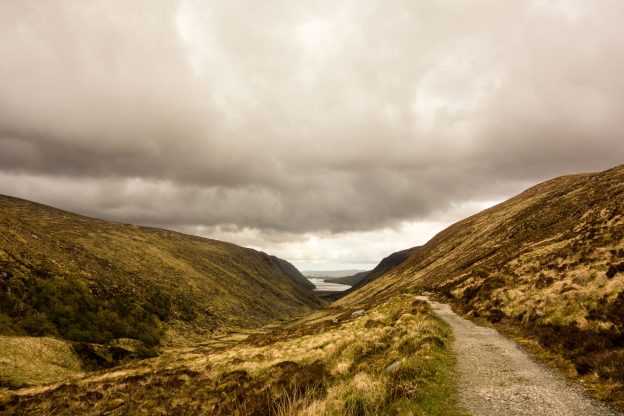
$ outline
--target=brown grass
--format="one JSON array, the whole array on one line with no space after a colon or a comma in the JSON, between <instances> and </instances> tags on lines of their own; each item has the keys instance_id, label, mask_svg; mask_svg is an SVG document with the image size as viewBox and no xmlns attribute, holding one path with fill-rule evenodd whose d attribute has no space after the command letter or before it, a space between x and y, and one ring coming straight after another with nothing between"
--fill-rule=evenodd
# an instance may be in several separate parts
<instances>
[{"instance_id":1,"label":"brown grass","mask_svg":"<svg viewBox=\"0 0 624 416\"><path fill-rule=\"evenodd\" d=\"M16 337L0 336L0 387L13 388L36 384L42 384L56 382L81 373L81 362L74 352L70 344L64 341L45 337Z\"/></svg>"},{"instance_id":2,"label":"brown grass","mask_svg":"<svg viewBox=\"0 0 624 416\"><path fill-rule=\"evenodd\" d=\"M454 383L452 376L454 362L449 349L449 328L433 316L427 305L408 296L396 296L384 304L370 305L362 316L352 317L352 309L336 308L317 312L298 322L253 335L240 342L224 346L199 346L168 350L157 358L123 366L115 370L92 374L35 392L27 390L4 400L6 411L33 414L82 414L89 412L125 415L146 412L150 414L276 415L326 415L429 414L446 415L459 414L453 406ZM388 373L385 369L399 359L401 363L394 372Z\"/></svg>"}]
</instances>

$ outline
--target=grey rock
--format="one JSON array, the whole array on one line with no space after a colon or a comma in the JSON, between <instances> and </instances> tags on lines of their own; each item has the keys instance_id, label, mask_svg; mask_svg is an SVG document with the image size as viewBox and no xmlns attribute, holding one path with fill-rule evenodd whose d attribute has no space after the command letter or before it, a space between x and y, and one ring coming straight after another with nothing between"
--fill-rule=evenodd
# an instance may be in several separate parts
<instances>
[{"instance_id":1,"label":"grey rock","mask_svg":"<svg viewBox=\"0 0 624 416\"><path fill-rule=\"evenodd\" d=\"M391 365L386 368L386 372L389 374L397 370L401 363L401 360L394 361Z\"/></svg>"},{"instance_id":2,"label":"grey rock","mask_svg":"<svg viewBox=\"0 0 624 416\"><path fill-rule=\"evenodd\" d=\"M363 315L365 312L365 310L360 310L353 312L351 315L351 317L357 317Z\"/></svg>"}]
</instances>

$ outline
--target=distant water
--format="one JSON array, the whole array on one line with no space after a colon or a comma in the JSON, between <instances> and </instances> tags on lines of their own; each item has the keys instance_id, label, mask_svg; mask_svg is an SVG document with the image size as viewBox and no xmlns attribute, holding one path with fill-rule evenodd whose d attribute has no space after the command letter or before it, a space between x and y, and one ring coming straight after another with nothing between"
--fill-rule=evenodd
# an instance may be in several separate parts
<instances>
[{"instance_id":1,"label":"distant water","mask_svg":"<svg viewBox=\"0 0 624 416\"><path fill-rule=\"evenodd\" d=\"M316 287L315 291L332 291L337 292L344 291L351 288L351 286L340 284L325 282L324 279L308 277L308 281L309 279Z\"/></svg>"}]
</instances>

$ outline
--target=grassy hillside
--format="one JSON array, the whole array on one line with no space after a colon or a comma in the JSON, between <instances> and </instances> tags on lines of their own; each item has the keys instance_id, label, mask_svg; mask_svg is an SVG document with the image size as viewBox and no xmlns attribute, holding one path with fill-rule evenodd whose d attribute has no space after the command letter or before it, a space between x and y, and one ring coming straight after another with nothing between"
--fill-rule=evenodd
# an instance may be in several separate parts
<instances>
[{"instance_id":1,"label":"grassy hillside","mask_svg":"<svg viewBox=\"0 0 624 416\"><path fill-rule=\"evenodd\" d=\"M428 290L451 301L465 314L508 326L527 338L536 340L542 348L573 364L576 373L588 382L599 384L599 396L624 403L624 297L624 167L621 166L601 173L566 176L542 183L505 202L455 224L440 233L413 254L401 266L342 299L337 304L356 305L369 299L389 297L401 291Z\"/></svg>"},{"instance_id":2,"label":"grassy hillside","mask_svg":"<svg viewBox=\"0 0 624 416\"><path fill-rule=\"evenodd\" d=\"M31 385L55 382L83 372L83 362L73 349L71 343L48 337L26 337L0 336L0 387L15 388Z\"/></svg>"},{"instance_id":3,"label":"grassy hillside","mask_svg":"<svg viewBox=\"0 0 624 416\"><path fill-rule=\"evenodd\" d=\"M449 328L433 315L428 305L409 296L396 296L381 304L369 303L363 311L345 307L320 310L295 323L256 333L241 341L230 340L181 349L169 350L157 358L134 362L109 371L89 374L51 385L0 394L0 410L8 414L57 415L107 414L118 415L153 414L267 416L305 415L314 416L433 415L446 416L461 415L452 403L455 390L453 375L454 359L449 348Z\"/></svg>"},{"instance_id":4,"label":"grassy hillside","mask_svg":"<svg viewBox=\"0 0 624 416\"><path fill-rule=\"evenodd\" d=\"M275 320L288 320L307 312L318 305L318 301L309 293L291 280L269 255L231 244L164 230L97 220L11 197L0 195L0 334L47 336L89 343L106 343L119 338L137 339L148 345L189 343L196 336L247 327L258 327Z\"/></svg>"}]
</instances>

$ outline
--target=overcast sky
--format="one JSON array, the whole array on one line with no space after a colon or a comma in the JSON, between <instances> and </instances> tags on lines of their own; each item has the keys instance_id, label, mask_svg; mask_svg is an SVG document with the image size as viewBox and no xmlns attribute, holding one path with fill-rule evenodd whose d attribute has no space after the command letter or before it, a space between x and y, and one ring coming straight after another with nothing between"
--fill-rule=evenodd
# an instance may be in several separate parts
<instances>
[{"instance_id":1,"label":"overcast sky","mask_svg":"<svg viewBox=\"0 0 624 416\"><path fill-rule=\"evenodd\" d=\"M624 2L620 0L445 0L189 1L167 0L124 1L0 0L0 192L107 219L153 225L235 242L287 258L302 269L367 268L391 252L423 243L447 225L548 178L574 172L601 170L624 163Z\"/></svg>"}]
</instances>

